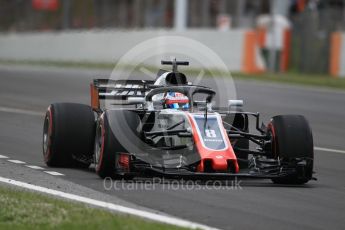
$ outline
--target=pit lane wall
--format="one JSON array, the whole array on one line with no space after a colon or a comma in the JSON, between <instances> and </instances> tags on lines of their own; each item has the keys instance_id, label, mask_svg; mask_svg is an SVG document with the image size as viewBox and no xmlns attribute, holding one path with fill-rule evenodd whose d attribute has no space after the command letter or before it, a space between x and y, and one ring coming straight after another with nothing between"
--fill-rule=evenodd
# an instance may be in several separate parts
<instances>
[{"instance_id":1,"label":"pit lane wall","mask_svg":"<svg viewBox=\"0 0 345 230\"><path fill-rule=\"evenodd\" d=\"M231 71L237 71L247 73L256 73L265 71L265 66L263 58L260 53L257 38L256 32L251 30L232 30L226 31L204 30L188 30L180 33L173 31L159 30L126 31L110 30L91 30L86 31L54 32L18 33L0 34L0 59L4 60L47 61L61 61L66 62L70 61L83 62L116 62L127 52L132 48L145 40L159 36L169 35L182 36L193 39L202 43L214 51L223 61ZM152 61L146 64L157 66L160 63L159 60ZM193 67L199 67L197 63L193 63ZM217 68L217 66L205 66L209 68ZM171 50L173 53L173 46Z\"/></svg>"},{"instance_id":2,"label":"pit lane wall","mask_svg":"<svg viewBox=\"0 0 345 230\"><path fill-rule=\"evenodd\" d=\"M345 32L335 32L331 35L330 54L329 67L329 71L332 76L337 77L345 78Z\"/></svg>"}]
</instances>

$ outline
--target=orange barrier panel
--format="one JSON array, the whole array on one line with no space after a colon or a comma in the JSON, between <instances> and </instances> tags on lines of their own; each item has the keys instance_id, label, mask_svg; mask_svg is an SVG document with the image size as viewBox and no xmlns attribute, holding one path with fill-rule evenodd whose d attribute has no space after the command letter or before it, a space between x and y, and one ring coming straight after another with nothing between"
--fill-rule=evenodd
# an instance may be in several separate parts
<instances>
[{"instance_id":1,"label":"orange barrier panel","mask_svg":"<svg viewBox=\"0 0 345 230\"><path fill-rule=\"evenodd\" d=\"M289 63L290 52L291 46L291 31L290 29L286 29L283 33L283 44L280 61L280 71L284 72L287 71Z\"/></svg>"},{"instance_id":2,"label":"orange barrier panel","mask_svg":"<svg viewBox=\"0 0 345 230\"><path fill-rule=\"evenodd\" d=\"M248 31L245 33L244 40L244 45L243 49L244 49L242 61L242 71L245 73L261 73L265 70L263 69L258 67L256 63L256 56L257 40L257 35L255 31Z\"/></svg>"},{"instance_id":3,"label":"orange barrier panel","mask_svg":"<svg viewBox=\"0 0 345 230\"><path fill-rule=\"evenodd\" d=\"M306 4L306 0L297 0L297 11L300 12L304 11Z\"/></svg>"},{"instance_id":4,"label":"orange barrier panel","mask_svg":"<svg viewBox=\"0 0 345 230\"><path fill-rule=\"evenodd\" d=\"M263 27L258 27L256 31L257 31L257 38L258 46L261 48L265 47L266 43L266 39L267 29Z\"/></svg>"},{"instance_id":5,"label":"orange barrier panel","mask_svg":"<svg viewBox=\"0 0 345 230\"><path fill-rule=\"evenodd\" d=\"M91 101L91 105L92 109L97 110L100 108L98 93L98 89L94 86L95 85L91 83L90 86L90 91Z\"/></svg>"},{"instance_id":6,"label":"orange barrier panel","mask_svg":"<svg viewBox=\"0 0 345 230\"><path fill-rule=\"evenodd\" d=\"M330 54L329 71L332 76L338 76L340 68L340 64L341 46L341 33L339 32L335 32L331 35Z\"/></svg>"}]
</instances>

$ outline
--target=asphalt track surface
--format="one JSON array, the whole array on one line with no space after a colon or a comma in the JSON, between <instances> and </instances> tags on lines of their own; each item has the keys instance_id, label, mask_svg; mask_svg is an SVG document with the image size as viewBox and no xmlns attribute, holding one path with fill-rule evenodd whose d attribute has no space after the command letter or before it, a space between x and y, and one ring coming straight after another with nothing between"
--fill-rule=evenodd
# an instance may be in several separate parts
<instances>
[{"instance_id":1,"label":"asphalt track surface","mask_svg":"<svg viewBox=\"0 0 345 230\"><path fill-rule=\"evenodd\" d=\"M139 180L135 188L128 182L117 182L115 188L108 190L104 189L103 181L91 170L83 170L63 168L51 169L65 175L59 177L47 175L42 176L43 172L31 170L9 163L2 163L0 167L0 176L11 176L5 174L12 168L12 175L19 179L33 183L37 175L41 176L36 182L41 184L46 180L57 185L66 181L72 186L80 186L89 188L88 194L94 192L107 197L113 197L119 200L218 228L227 229L344 229L345 221L345 154L326 151L315 151L315 170L318 181L312 181L303 186L277 186L266 180L247 180L240 182L240 187L222 186L202 186L194 188L179 185L173 186L168 183L153 183L149 180ZM51 102L72 102L89 103L89 83L95 75L107 75L109 71L48 68L42 69L28 67L22 68L1 66L0 71L0 154L38 166L45 167L42 157L41 140L44 111ZM313 130L315 146L341 150L345 150L345 93L337 91L243 81L235 81L238 98L246 100L245 110L262 112L263 121L267 122L271 116L279 114L301 114L307 117ZM211 80L206 79L206 84L213 86Z\"/></svg>"}]
</instances>

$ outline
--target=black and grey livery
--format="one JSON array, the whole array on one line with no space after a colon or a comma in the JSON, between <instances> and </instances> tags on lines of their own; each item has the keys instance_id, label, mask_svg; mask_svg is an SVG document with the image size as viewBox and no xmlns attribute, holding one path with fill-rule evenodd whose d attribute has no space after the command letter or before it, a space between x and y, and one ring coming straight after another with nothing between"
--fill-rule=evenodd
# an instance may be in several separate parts
<instances>
[{"instance_id":1,"label":"black and grey livery","mask_svg":"<svg viewBox=\"0 0 345 230\"><path fill-rule=\"evenodd\" d=\"M307 121L302 115L286 115L274 116L267 125L260 124L259 113L245 112L238 108L244 103L239 100L229 100L229 108L215 110L211 105L216 92L210 88L190 83L184 74L177 70L178 65L188 65L188 62L179 62L175 60L161 62L173 66L172 71L160 71L155 81L149 80L119 80L97 79L91 83L91 106L72 103L56 103L49 106L44 122L43 139L43 153L45 162L49 166L65 167L69 166L88 167L93 164L98 175L102 177L125 178L129 179L138 176L157 176L173 178L204 179L230 179L237 177L272 179L274 183L293 184L303 184L313 179L313 164L314 158L312 133ZM167 107L167 103L178 103L182 101L189 106L172 109ZM249 124L252 119L255 123L255 132L249 132ZM166 96L171 91L179 95L172 98ZM203 96L201 101L194 98L197 94Z\"/></svg>"}]
</instances>

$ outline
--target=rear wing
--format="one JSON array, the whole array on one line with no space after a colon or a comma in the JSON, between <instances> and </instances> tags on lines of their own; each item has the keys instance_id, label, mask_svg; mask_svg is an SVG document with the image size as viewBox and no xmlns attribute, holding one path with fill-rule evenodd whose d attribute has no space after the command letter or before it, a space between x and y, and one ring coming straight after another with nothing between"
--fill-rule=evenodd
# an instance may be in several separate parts
<instances>
[{"instance_id":1,"label":"rear wing","mask_svg":"<svg viewBox=\"0 0 345 230\"><path fill-rule=\"evenodd\" d=\"M150 91L154 86L154 81L150 80L121 80L99 79L94 79L92 83L90 84L91 106L94 110L100 110L100 100L110 99L111 100L120 101L119 105L120 104L126 104L126 100L130 97L145 97L146 92Z\"/></svg>"}]
</instances>

